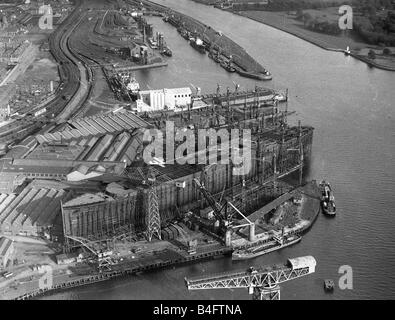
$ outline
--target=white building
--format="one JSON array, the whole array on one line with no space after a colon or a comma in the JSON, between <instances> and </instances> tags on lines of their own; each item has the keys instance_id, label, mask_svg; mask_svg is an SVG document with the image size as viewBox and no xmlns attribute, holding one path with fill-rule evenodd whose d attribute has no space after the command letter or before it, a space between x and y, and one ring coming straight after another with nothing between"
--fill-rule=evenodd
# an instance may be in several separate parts
<instances>
[{"instance_id":1,"label":"white building","mask_svg":"<svg viewBox=\"0 0 395 320\"><path fill-rule=\"evenodd\" d=\"M180 111L184 109L191 105L192 99L192 91L188 86L183 88L164 89L152 90L140 91L140 95L137 101L137 112L146 112L162 110L169 110Z\"/></svg>"}]
</instances>

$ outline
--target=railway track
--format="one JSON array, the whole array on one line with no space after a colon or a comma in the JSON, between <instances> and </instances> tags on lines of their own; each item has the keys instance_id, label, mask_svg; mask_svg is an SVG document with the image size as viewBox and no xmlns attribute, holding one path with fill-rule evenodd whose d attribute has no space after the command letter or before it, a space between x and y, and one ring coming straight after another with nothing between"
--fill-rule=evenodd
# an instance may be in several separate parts
<instances>
[{"instance_id":1,"label":"railway track","mask_svg":"<svg viewBox=\"0 0 395 320\"><path fill-rule=\"evenodd\" d=\"M87 63L81 60L70 46L69 39L84 17L81 0L76 0L76 7L57 29L49 36L49 44L51 53L59 66L58 68L60 79L60 84L56 95L53 100L42 106L47 109L44 114L38 117L30 116L26 116L9 127L5 126L0 134L0 142L5 143L9 143L19 141L41 129L43 125L52 122L61 123L66 121L75 114L78 113L78 106L85 103L89 95L91 88L90 82L91 73ZM78 21L77 25L74 21Z\"/></svg>"}]
</instances>

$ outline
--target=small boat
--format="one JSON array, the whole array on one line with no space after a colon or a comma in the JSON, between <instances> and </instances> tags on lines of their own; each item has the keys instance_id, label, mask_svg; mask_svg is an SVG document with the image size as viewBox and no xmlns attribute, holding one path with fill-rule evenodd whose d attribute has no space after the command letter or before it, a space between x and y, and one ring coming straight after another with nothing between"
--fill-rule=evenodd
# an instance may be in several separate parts
<instances>
[{"instance_id":1,"label":"small boat","mask_svg":"<svg viewBox=\"0 0 395 320\"><path fill-rule=\"evenodd\" d=\"M282 93L279 92L275 94L273 99L279 102L286 102L288 100L287 95L286 95Z\"/></svg>"},{"instance_id":2,"label":"small boat","mask_svg":"<svg viewBox=\"0 0 395 320\"><path fill-rule=\"evenodd\" d=\"M345 51L344 50L345 55L347 55L348 56L351 52L349 47L348 45Z\"/></svg>"},{"instance_id":3,"label":"small boat","mask_svg":"<svg viewBox=\"0 0 395 320\"><path fill-rule=\"evenodd\" d=\"M221 61L219 54L213 54L213 57L212 57L215 62L220 63Z\"/></svg>"},{"instance_id":4,"label":"small boat","mask_svg":"<svg viewBox=\"0 0 395 320\"><path fill-rule=\"evenodd\" d=\"M332 190L330 183L323 180L319 185L319 186L321 190L321 200L324 201L329 201L331 196Z\"/></svg>"},{"instance_id":5,"label":"small boat","mask_svg":"<svg viewBox=\"0 0 395 320\"><path fill-rule=\"evenodd\" d=\"M261 80L271 80L272 78L272 77L271 73L267 70L264 70L266 71L260 73L259 76Z\"/></svg>"},{"instance_id":6,"label":"small boat","mask_svg":"<svg viewBox=\"0 0 395 320\"><path fill-rule=\"evenodd\" d=\"M232 254L232 260L244 260L253 258L290 246L300 241L302 237L298 235L294 234L292 235L288 235L277 237L275 236L270 240L261 244L244 249L239 249L235 250Z\"/></svg>"},{"instance_id":7,"label":"small boat","mask_svg":"<svg viewBox=\"0 0 395 320\"><path fill-rule=\"evenodd\" d=\"M153 49L158 49L158 45L156 41L152 38L149 38L148 40L149 46Z\"/></svg>"},{"instance_id":8,"label":"small boat","mask_svg":"<svg viewBox=\"0 0 395 320\"><path fill-rule=\"evenodd\" d=\"M329 216L335 216L336 214L336 208L333 195L331 196L329 201L322 201L322 205L323 213Z\"/></svg>"},{"instance_id":9,"label":"small boat","mask_svg":"<svg viewBox=\"0 0 395 320\"><path fill-rule=\"evenodd\" d=\"M220 63L220 64L223 68L229 72L234 72L237 70L233 67L232 67L230 63L223 60Z\"/></svg>"},{"instance_id":10,"label":"small boat","mask_svg":"<svg viewBox=\"0 0 395 320\"><path fill-rule=\"evenodd\" d=\"M329 292L334 290L334 281L331 279L327 279L325 280L324 281L324 287L325 291L328 291Z\"/></svg>"},{"instance_id":11,"label":"small boat","mask_svg":"<svg viewBox=\"0 0 395 320\"><path fill-rule=\"evenodd\" d=\"M324 181L321 182L319 186L320 186L322 195L321 198L321 202L323 213L329 216L333 216L336 215L336 210L335 199L332 193L332 190L330 184L324 180Z\"/></svg>"},{"instance_id":12,"label":"small boat","mask_svg":"<svg viewBox=\"0 0 395 320\"><path fill-rule=\"evenodd\" d=\"M172 51L169 49L171 48L165 47L160 53L163 55L170 57L172 56Z\"/></svg>"},{"instance_id":13,"label":"small boat","mask_svg":"<svg viewBox=\"0 0 395 320\"><path fill-rule=\"evenodd\" d=\"M182 29L180 33L183 38L187 40L189 40L190 36L189 37L189 32L187 31Z\"/></svg>"}]
</instances>

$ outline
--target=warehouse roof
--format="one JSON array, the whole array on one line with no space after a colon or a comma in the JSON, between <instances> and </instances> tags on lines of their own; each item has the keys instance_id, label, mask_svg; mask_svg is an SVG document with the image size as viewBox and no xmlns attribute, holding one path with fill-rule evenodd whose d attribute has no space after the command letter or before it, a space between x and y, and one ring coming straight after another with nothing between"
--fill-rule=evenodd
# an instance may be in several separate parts
<instances>
[{"instance_id":1,"label":"warehouse roof","mask_svg":"<svg viewBox=\"0 0 395 320\"><path fill-rule=\"evenodd\" d=\"M87 193L68 201L62 205L63 208L67 208L77 206L91 204L98 203L110 200L113 200L113 198L103 193L97 193L93 194L91 193Z\"/></svg>"},{"instance_id":2,"label":"warehouse roof","mask_svg":"<svg viewBox=\"0 0 395 320\"><path fill-rule=\"evenodd\" d=\"M152 125L130 111L125 110L117 113L109 113L97 116L93 116L89 117L70 120L64 130L58 132L41 134L37 135L36 138L39 143L46 143L54 141L69 140L85 137L91 135L104 134L106 133L119 132L123 130L131 130L149 127Z\"/></svg>"},{"instance_id":3,"label":"warehouse roof","mask_svg":"<svg viewBox=\"0 0 395 320\"><path fill-rule=\"evenodd\" d=\"M3 236L0 240L0 256L4 256L6 255L8 250L9 250L11 246L13 241L8 238L4 237Z\"/></svg>"}]
</instances>

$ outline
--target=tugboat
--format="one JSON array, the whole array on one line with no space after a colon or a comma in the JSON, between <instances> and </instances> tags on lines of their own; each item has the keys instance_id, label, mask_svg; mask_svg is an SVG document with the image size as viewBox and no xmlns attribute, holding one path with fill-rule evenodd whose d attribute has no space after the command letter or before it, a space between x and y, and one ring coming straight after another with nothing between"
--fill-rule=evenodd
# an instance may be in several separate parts
<instances>
[{"instance_id":1,"label":"tugboat","mask_svg":"<svg viewBox=\"0 0 395 320\"><path fill-rule=\"evenodd\" d=\"M239 249L235 250L232 254L232 260L244 260L253 258L275 251L292 245L300 241L302 237L296 234L276 236L265 242L261 243L245 249Z\"/></svg>"},{"instance_id":2,"label":"tugboat","mask_svg":"<svg viewBox=\"0 0 395 320\"><path fill-rule=\"evenodd\" d=\"M271 80L272 78L272 77L271 73L267 70L263 71L265 72L260 73L259 77L260 77L261 80Z\"/></svg>"},{"instance_id":3,"label":"tugboat","mask_svg":"<svg viewBox=\"0 0 395 320\"><path fill-rule=\"evenodd\" d=\"M334 290L334 281L331 279L327 279L325 280L324 281L324 287L325 291L329 292L333 292Z\"/></svg>"},{"instance_id":4,"label":"tugboat","mask_svg":"<svg viewBox=\"0 0 395 320\"><path fill-rule=\"evenodd\" d=\"M346 56L350 55L351 52L349 46L347 46L346 50L344 52Z\"/></svg>"},{"instance_id":5,"label":"tugboat","mask_svg":"<svg viewBox=\"0 0 395 320\"><path fill-rule=\"evenodd\" d=\"M204 54L206 52L204 43L203 42L200 38L191 38L190 41L190 45L201 53Z\"/></svg>"},{"instance_id":6,"label":"tugboat","mask_svg":"<svg viewBox=\"0 0 395 320\"><path fill-rule=\"evenodd\" d=\"M170 57L172 56L172 51L169 49L171 48L165 47L160 53L163 55Z\"/></svg>"},{"instance_id":7,"label":"tugboat","mask_svg":"<svg viewBox=\"0 0 395 320\"><path fill-rule=\"evenodd\" d=\"M329 183L324 180L320 184L320 186L322 194L321 201L323 212L325 214L329 216L335 216L336 214L336 208L334 200L335 200L334 196L333 196L331 187Z\"/></svg>"}]
</instances>

